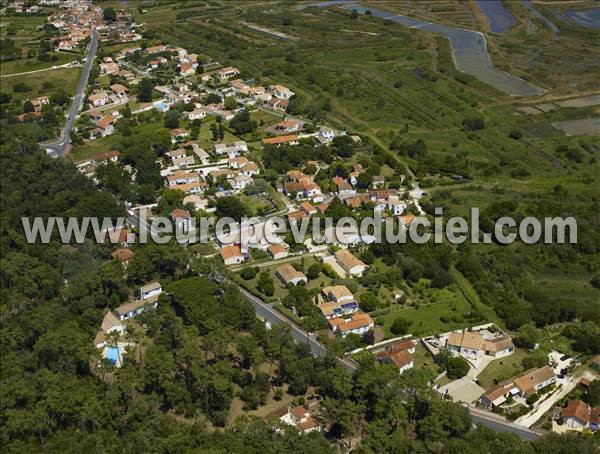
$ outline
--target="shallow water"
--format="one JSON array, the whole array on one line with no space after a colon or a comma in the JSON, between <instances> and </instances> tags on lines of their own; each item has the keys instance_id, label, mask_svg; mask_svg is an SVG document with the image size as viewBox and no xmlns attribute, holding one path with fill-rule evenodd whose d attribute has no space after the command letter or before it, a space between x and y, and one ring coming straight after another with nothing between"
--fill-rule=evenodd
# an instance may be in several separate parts
<instances>
[{"instance_id":1,"label":"shallow water","mask_svg":"<svg viewBox=\"0 0 600 454\"><path fill-rule=\"evenodd\" d=\"M477 0L477 4L483 13L487 16L490 30L493 33L502 34L517 24L517 22L513 15L506 9L500 0Z\"/></svg>"},{"instance_id":2,"label":"shallow water","mask_svg":"<svg viewBox=\"0 0 600 454\"><path fill-rule=\"evenodd\" d=\"M554 33L558 34L560 31L557 25L540 12L540 11L536 9L531 0L522 0L522 3L531 11L533 15L542 20Z\"/></svg>"},{"instance_id":3,"label":"shallow water","mask_svg":"<svg viewBox=\"0 0 600 454\"><path fill-rule=\"evenodd\" d=\"M482 33L469 30L449 27L444 25L427 22L382 10L353 3L341 7L348 10L355 10L363 15L366 10L370 10L373 16L400 24L408 27L420 29L445 36L450 40L457 69L465 73L472 75L480 80L493 86L501 91L513 96L539 95L546 91L541 88L537 87L521 79L495 67L492 62L486 46L485 37Z\"/></svg>"},{"instance_id":4,"label":"shallow water","mask_svg":"<svg viewBox=\"0 0 600 454\"><path fill-rule=\"evenodd\" d=\"M600 29L600 8L595 8L587 10L577 11L570 10L566 12L567 16L579 25L587 28Z\"/></svg>"}]
</instances>

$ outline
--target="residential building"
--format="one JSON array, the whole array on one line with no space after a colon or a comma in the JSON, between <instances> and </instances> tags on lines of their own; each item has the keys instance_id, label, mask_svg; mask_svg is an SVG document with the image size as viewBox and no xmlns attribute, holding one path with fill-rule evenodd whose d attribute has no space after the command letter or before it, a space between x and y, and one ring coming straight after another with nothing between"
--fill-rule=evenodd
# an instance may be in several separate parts
<instances>
[{"instance_id":1,"label":"residential building","mask_svg":"<svg viewBox=\"0 0 600 454\"><path fill-rule=\"evenodd\" d=\"M335 259L345 272L350 276L361 276L368 267L366 264L356 257L349 251L347 249L343 249L338 251L334 255Z\"/></svg>"},{"instance_id":2,"label":"residential building","mask_svg":"<svg viewBox=\"0 0 600 454\"><path fill-rule=\"evenodd\" d=\"M233 265L243 263L245 258L242 252L240 246L236 245L223 246L225 247L220 248L219 252L223 260L225 265Z\"/></svg>"},{"instance_id":3,"label":"residential building","mask_svg":"<svg viewBox=\"0 0 600 454\"><path fill-rule=\"evenodd\" d=\"M289 100L295 93L290 90L286 87L281 85L272 85L271 88L272 93L275 97L280 99Z\"/></svg>"},{"instance_id":4,"label":"residential building","mask_svg":"<svg viewBox=\"0 0 600 454\"><path fill-rule=\"evenodd\" d=\"M288 248L286 247L282 244L272 244L267 247L267 252L273 260L278 260L287 257L289 252L288 253Z\"/></svg>"},{"instance_id":5,"label":"residential building","mask_svg":"<svg viewBox=\"0 0 600 454\"><path fill-rule=\"evenodd\" d=\"M189 228L190 224L191 215L189 211L185 209L175 209L171 211L170 216L171 220L181 228L185 230Z\"/></svg>"},{"instance_id":6,"label":"residential building","mask_svg":"<svg viewBox=\"0 0 600 454\"><path fill-rule=\"evenodd\" d=\"M195 163L193 156L189 156L185 155L187 156L177 157L173 157L172 160L172 164L174 167L183 168L190 166L193 166Z\"/></svg>"},{"instance_id":7,"label":"residential building","mask_svg":"<svg viewBox=\"0 0 600 454\"><path fill-rule=\"evenodd\" d=\"M352 186L344 179L338 176L331 178L336 187L336 191L340 198L344 198L356 195L356 190L352 188Z\"/></svg>"},{"instance_id":8,"label":"residential building","mask_svg":"<svg viewBox=\"0 0 600 454\"><path fill-rule=\"evenodd\" d=\"M286 424L293 425L300 429L302 432L307 433L321 430L320 426L317 422L310 414L309 410L304 406L298 406L294 407L288 407L287 412L282 415L279 419Z\"/></svg>"},{"instance_id":9,"label":"residential building","mask_svg":"<svg viewBox=\"0 0 600 454\"><path fill-rule=\"evenodd\" d=\"M171 130L171 142L174 144L178 142L185 141L189 137L189 133L186 129L182 128L176 128Z\"/></svg>"},{"instance_id":10,"label":"residential building","mask_svg":"<svg viewBox=\"0 0 600 454\"><path fill-rule=\"evenodd\" d=\"M376 357L379 362L395 365L399 370L400 374L409 369L413 368L414 363L413 360L413 355L415 352L415 345L413 341L409 339L405 339L386 345L384 351L377 354Z\"/></svg>"},{"instance_id":11,"label":"residential building","mask_svg":"<svg viewBox=\"0 0 600 454\"><path fill-rule=\"evenodd\" d=\"M290 284L297 285L301 282L307 283L307 279L306 275L302 272L298 271L290 264L284 264L277 268L275 272L280 279L286 286Z\"/></svg>"},{"instance_id":12,"label":"residential building","mask_svg":"<svg viewBox=\"0 0 600 454\"><path fill-rule=\"evenodd\" d=\"M237 75L240 73L239 69L235 67L226 67L221 69L216 72L218 78L221 79L228 79Z\"/></svg>"},{"instance_id":13,"label":"residential building","mask_svg":"<svg viewBox=\"0 0 600 454\"><path fill-rule=\"evenodd\" d=\"M275 110L281 111L284 112L288 109L289 101L285 99L276 98L272 98L272 99L268 101L269 105L269 107Z\"/></svg>"},{"instance_id":14,"label":"residential building","mask_svg":"<svg viewBox=\"0 0 600 454\"><path fill-rule=\"evenodd\" d=\"M566 426L576 429L582 429L587 428L590 422L590 418L591 410L588 404L578 399L576 400L570 400L565 408L562 409L560 415L563 422Z\"/></svg>"},{"instance_id":15,"label":"residential building","mask_svg":"<svg viewBox=\"0 0 600 454\"><path fill-rule=\"evenodd\" d=\"M327 286L322 289L322 293L323 297L335 302L341 303L353 301L355 300L354 296L350 290L344 285L336 285L332 286Z\"/></svg>"},{"instance_id":16,"label":"residential building","mask_svg":"<svg viewBox=\"0 0 600 454\"><path fill-rule=\"evenodd\" d=\"M162 292L162 288L159 282L154 281L144 285L144 286L140 287L140 299L144 300L145 299L149 299L154 297L158 297Z\"/></svg>"},{"instance_id":17,"label":"residential building","mask_svg":"<svg viewBox=\"0 0 600 454\"><path fill-rule=\"evenodd\" d=\"M303 123L297 120L290 119L288 120L284 120L274 125L274 129L278 131L284 132L289 134L294 133L302 129Z\"/></svg>"},{"instance_id":18,"label":"residential building","mask_svg":"<svg viewBox=\"0 0 600 454\"><path fill-rule=\"evenodd\" d=\"M184 184L196 183L200 181L200 176L196 173L192 173L181 170L177 170L172 174L167 176L167 182L169 187L173 187Z\"/></svg>"},{"instance_id":19,"label":"residential building","mask_svg":"<svg viewBox=\"0 0 600 454\"><path fill-rule=\"evenodd\" d=\"M497 335L487 334L487 336L479 332L467 331L462 332L451 332L448 336L446 343L447 349L453 353L469 359L476 359L483 355L498 357L502 357L507 356L513 353L515 348L510 337L503 335Z\"/></svg>"},{"instance_id":20,"label":"residential building","mask_svg":"<svg viewBox=\"0 0 600 454\"><path fill-rule=\"evenodd\" d=\"M359 335L362 335L368 332L375 325L373 320L368 314L360 312L355 312L349 318L338 317L330 319L329 322L330 326L334 332L339 333L344 337L351 333Z\"/></svg>"},{"instance_id":21,"label":"residential building","mask_svg":"<svg viewBox=\"0 0 600 454\"><path fill-rule=\"evenodd\" d=\"M223 143L221 144L216 144L214 150L216 154L223 155L227 154L229 158L237 157L243 152L247 152L248 148L245 141L237 141L232 144L228 145Z\"/></svg>"},{"instance_id":22,"label":"residential building","mask_svg":"<svg viewBox=\"0 0 600 454\"><path fill-rule=\"evenodd\" d=\"M492 408L505 402L507 397L512 396L519 396L526 398L543 388L556 382L556 376L552 368L548 366L536 369L530 369L523 373L511 379L503 381L483 394L480 399L481 403L488 408Z\"/></svg>"},{"instance_id":23,"label":"residential building","mask_svg":"<svg viewBox=\"0 0 600 454\"><path fill-rule=\"evenodd\" d=\"M263 139L262 142L263 145L272 145L279 146L285 144L291 145L295 145L299 144L299 136L296 134L291 134L289 135L285 135L267 138Z\"/></svg>"},{"instance_id":24,"label":"residential building","mask_svg":"<svg viewBox=\"0 0 600 454\"><path fill-rule=\"evenodd\" d=\"M110 98L106 92L102 90L94 90L94 92L87 98L94 107L99 107L103 106L109 102Z\"/></svg>"},{"instance_id":25,"label":"residential building","mask_svg":"<svg viewBox=\"0 0 600 454\"><path fill-rule=\"evenodd\" d=\"M349 301L326 301L317 305L317 307L323 315L327 320L340 317L345 317L359 311L359 305L354 299Z\"/></svg>"},{"instance_id":26,"label":"residential building","mask_svg":"<svg viewBox=\"0 0 600 454\"><path fill-rule=\"evenodd\" d=\"M307 202L302 202L299 206L300 210L307 215L312 215L317 213L316 209L311 203Z\"/></svg>"},{"instance_id":27,"label":"residential building","mask_svg":"<svg viewBox=\"0 0 600 454\"><path fill-rule=\"evenodd\" d=\"M334 137L335 139L336 134L332 129L328 128L321 128L318 132L316 136L316 139L322 144L328 144L333 141Z\"/></svg>"},{"instance_id":28,"label":"residential building","mask_svg":"<svg viewBox=\"0 0 600 454\"><path fill-rule=\"evenodd\" d=\"M128 88L121 84L114 84L110 86L112 92L120 99L126 99L128 96Z\"/></svg>"},{"instance_id":29,"label":"residential building","mask_svg":"<svg viewBox=\"0 0 600 454\"><path fill-rule=\"evenodd\" d=\"M116 260L124 266L126 267L134 256L135 255L133 251L129 249L125 248L120 248L118 249L117 249L111 253L111 257L115 260Z\"/></svg>"},{"instance_id":30,"label":"residential building","mask_svg":"<svg viewBox=\"0 0 600 454\"><path fill-rule=\"evenodd\" d=\"M107 338L107 334L115 332L119 333L119 335L126 333L126 328L124 324L111 312L107 311L103 318L100 329L95 337L94 343L97 348L103 348L106 344Z\"/></svg>"},{"instance_id":31,"label":"residential building","mask_svg":"<svg viewBox=\"0 0 600 454\"><path fill-rule=\"evenodd\" d=\"M384 186L385 182L385 177L382 175L377 175L372 177L372 184L373 188L380 188Z\"/></svg>"},{"instance_id":32,"label":"residential building","mask_svg":"<svg viewBox=\"0 0 600 454\"><path fill-rule=\"evenodd\" d=\"M157 301L158 295L144 299L136 300L135 301L123 304L117 307L114 311L115 316L121 321L133 318L142 313L150 307L155 308L159 305Z\"/></svg>"},{"instance_id":33,"label":"residential building","mask_svg":"<svg viewBox=\"0 0 600 454\"><path fill-rule=\"evenodd\" d=\"M207 115L207 111L203 109L195 109L195 110L188 112L184 113L184 117L191 121L205 118Z\"/></svg>"}]
</instances>

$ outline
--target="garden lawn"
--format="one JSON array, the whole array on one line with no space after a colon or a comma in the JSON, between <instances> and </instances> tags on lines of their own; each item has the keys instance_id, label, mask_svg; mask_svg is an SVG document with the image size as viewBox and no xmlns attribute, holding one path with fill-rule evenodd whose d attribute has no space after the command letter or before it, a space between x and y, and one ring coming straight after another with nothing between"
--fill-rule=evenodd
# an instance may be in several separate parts
<instances>
[{"instance_id":1,"label":"garden lawn","mask_svg":"<svg viewBox=\"0 0 600 454\"><path fill-rule=\"evenodd\" d=\"M512 355L494 360L478 375L477 380L480 385L486 390L494 386L499 382L511 378L524 370L522 364L523 359L531 355L530 353L523 349L515 349L515 351ZM495 378L497 382L493 382Z\"/></svg>"}]
</instances>

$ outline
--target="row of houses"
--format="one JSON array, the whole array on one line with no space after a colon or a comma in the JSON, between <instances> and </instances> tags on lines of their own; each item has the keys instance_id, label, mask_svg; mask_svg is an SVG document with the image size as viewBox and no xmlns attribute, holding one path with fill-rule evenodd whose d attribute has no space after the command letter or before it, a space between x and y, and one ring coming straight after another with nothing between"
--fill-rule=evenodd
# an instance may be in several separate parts
<instances>
[{"instance_id":1,"label":"row of houses","mask_svg":"<svg viewBox=\"0 0 600 454\"><path fill-rule=\"evenodd\" d=\"M93 107L103 107L112 104L122 103L128 100L129 89L125 86L121 84L114 84L110 86L110 92L100 89L94 89L88 97L88 100Z\"/></svg>"},{"instance_id":2,"label":"row of houses","mask_svg":"<svg viewBox=\"0 0 600 454\"><path fill-rule=\"evenodd\" d=\"M363 335L375 326L374 322L369 315L360 311L359 305L354 296L346 286L342 285L336 285L323 288L321 292L322 301L317 306L328 322L331 330L335 333L339 333L343 338L350 334Z\"/></svg>"},{"instance_id":3,"label":"row of houses","mask_svg":"<svg viewBox=\"0 0 600 454\"><path fill-rule=\"evenodd\" d=\"M70 51L79 47L91 36L91 30L94 28L102 28L105 24L102 13L102 9L91 2L87 0L73 0L60 3L60 10L54 12L47 17L47 22L57 28L61 34L56 43L57 49L63 51Z\"/></svg>"}]
</instances>

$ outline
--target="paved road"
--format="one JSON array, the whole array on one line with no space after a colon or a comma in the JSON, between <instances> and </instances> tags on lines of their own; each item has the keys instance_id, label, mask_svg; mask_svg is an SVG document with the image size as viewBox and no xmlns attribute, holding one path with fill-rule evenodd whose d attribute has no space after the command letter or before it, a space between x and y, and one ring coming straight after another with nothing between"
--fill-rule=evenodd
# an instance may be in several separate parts
<instances>
[{"instance_id":1,"label":"paved road","mask_svg":"<svg viewBox=\"0 0 600 454\"><path fill-rule=\"evenodd\" d=\"M313 355L317 357L323 357L327 356L328 352L326 348L316 340L314 334L308 333L297 326L296 324L280 313L270 304L266 304L260 299L241 287L239 287L241 294L249 300L253 304L257 316L273 325L274 324L285 323L289 326L292 337L297 343L304 343L309 346ZM337 358L338 362L350 373L355 372L358 367L358 363L349 358Z\"/></svg>"},{"instance_id":2,"label":"paved road","mask_svg":"<svg viewBox=\"0 0 600 454\"><path fill-rule=\"evenodd\" d=\"M81 108L83 99L85 94L85 90L94 58L97 50L99 38L99 32L93 29L87 55L77 89L70 108L65 126L61 132L60 138L56 141L39 145L45 148L52 157L56 157L63 156L71 138L71 132L80 107Z\"/></svg>"},{"instance_id":3,"label":"paved road","mask_svg":"<svg viewBox=\"0 0 600 454\"><path fill-rule=\"evenodd\" d=\"M523 440L530 441L537 440L546 434L545 431L528 429L508 421L491 412L471 407L467 407L471 415L474 424L488 427L498 432L508 432L516 435Z\"/></svg>"}]
</instances>

